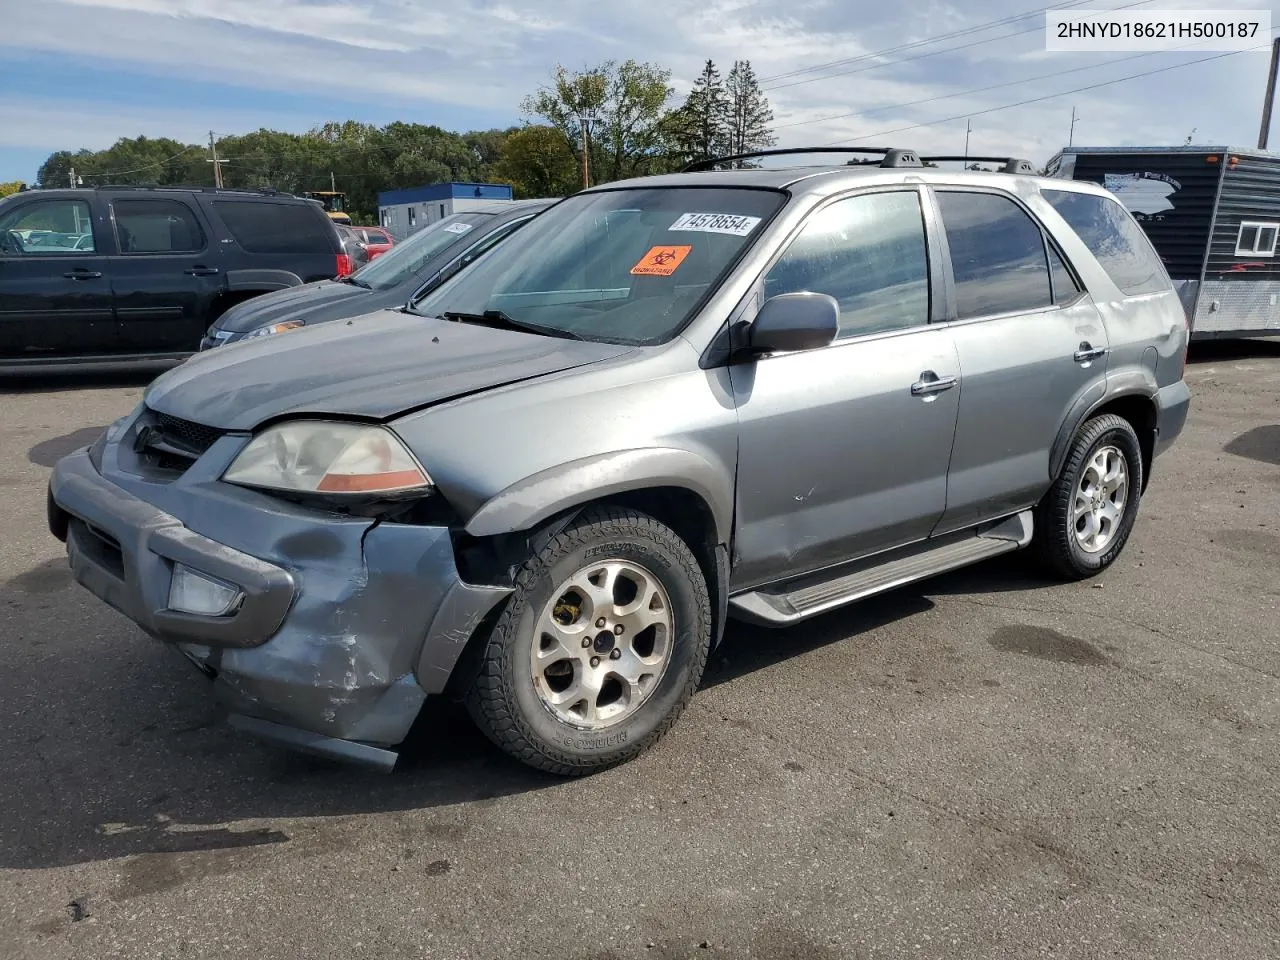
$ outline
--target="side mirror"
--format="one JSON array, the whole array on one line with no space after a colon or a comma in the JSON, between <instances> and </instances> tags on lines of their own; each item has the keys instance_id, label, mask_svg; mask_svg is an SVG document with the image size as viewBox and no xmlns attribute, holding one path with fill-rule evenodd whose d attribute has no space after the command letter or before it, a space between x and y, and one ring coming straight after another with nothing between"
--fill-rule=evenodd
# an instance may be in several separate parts
<instances>
[{"instance_id":1,"label":"side mirror","mask_svg":"<svg viewBox=\"0 0 1280 960\"><path fill-rule=\"evenodd\" d=\"M824 347L832 342L838 334L839 316L839 305L835 298L826 294L807 292L798 292L777 295L765 301L750 328L750 349L752 353L794 352Z\"/></svg>"}]
</instances>

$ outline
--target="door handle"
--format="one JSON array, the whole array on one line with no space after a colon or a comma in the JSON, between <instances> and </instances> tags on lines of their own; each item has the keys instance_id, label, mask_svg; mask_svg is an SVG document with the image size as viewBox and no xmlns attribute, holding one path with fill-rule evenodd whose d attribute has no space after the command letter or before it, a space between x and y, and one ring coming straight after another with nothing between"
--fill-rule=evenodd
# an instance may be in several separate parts
<instances>
[{"instance_id":1,"label":"door handle","mask_svg":"<svg viewBox=\"0 0 1280 960\"><path fill-rule=\"evenodd\" d=\"M939 378L933 371L924 371L921 375L921 379L911 386L911 392L913 396L927 396L939 393L950 389L957 384L958 379L953 376Z\"/></svg>"},{"instance_id":2,"label":"door handle","mask_svg":"<svg viewBox=\"0 0 1280 960\"><path fill-rule=\"evenodd\" d=\"M206 267L201 265L197 265L185 271L186 274L194 276L211 276L219 273L219 269L215 267Z\"/></svg>"},{"instance_id":3,"label":"door handle","mask_svg":"<svg viewBox=\"0 0 1280 960\"><path fill-rule=\"evenodd\" d=\"M77 280L82 279L90 279L101 278L103 274L97 271L90 271L83 268L77 268L76 270L69 272L63 274L64 278Z\"/></svg>"},{"instance_id":4,"label":"door handle","mask_svg":"<svg viewBox=\"0 0 1280 960\"><path fill-rule=\"evenodd\" d=\"M1082 363L1087 362L1105 355L1109 349L1105 347L1093 347L1089 342L1085 341L1080 344L1074 354L1074 361Z\"/></svg>"}]
</instances>

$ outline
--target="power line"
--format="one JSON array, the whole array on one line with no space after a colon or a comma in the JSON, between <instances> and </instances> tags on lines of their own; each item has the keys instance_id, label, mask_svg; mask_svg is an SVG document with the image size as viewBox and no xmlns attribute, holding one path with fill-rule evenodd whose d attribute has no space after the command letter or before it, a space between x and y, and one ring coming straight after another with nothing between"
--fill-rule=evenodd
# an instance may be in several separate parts
<instances>
[{"instance_id":1,"label":"power line","mask_svg":"<svg viewBox=\"0 0 1280 960\"><path fill-rule=\"evenodd\" d=\"M878 59L889 53L930 44L945 39L947 35L853 58L832 62L806 69L815 70L843 64L871 60L880 61L853 69L795 80L789 83L761 87L766 92L780 90L819 81L922 60L1031 33L1039 32L1044 28L1036 26L1027 29L980 39L971 42L885 62ZM1154 0L1135 0L1110 9L1116 11L1149 4ZM1080 0L1063 6L1076 6L1093 0Z\"/></svg>"},{"instance_id":2,"label":"power line","mask_svg":"<svg viewBox=\"0 0 1280 960\"><path fill-rule=\"evenodd\" d=\"M128 170L107 172L103 173L81 174L85 177L98 178L123 176L145 171L151 169L164 166L192 152L204 148L193 146L189 146L179 153L163 160Z\"/></svg>"},{"instance_id":3,"label":"power line","mask_svg":"<svg viewBox=\"0 0 1280 960\"><path fill-rule=\"evenodd\" d=\"M912 101L903 102L860 111L775 125L774 129L784 129L864 116L887 111L922 105L943 100L985 92L1006 87L1032 83L1037 81L1070 74L1112 66L1125 62L1150 57L1162 53L1175 52L1162 50L1116 58L1100 63L1086 65L1034 76L1022 78L982 87L969 89ZM1209 41L1202 41L1201 44L1193 44L1179 49L1188 49Z\"/></svg>"},{"instance_id":4,"label":"power line","mask_svg":"<svg viewBox=\"0 0 1280 960\"><path fill-rule=\"evenodd\" d=\"M759 79L762 84L818 71L834 66L874 59L905 50L912 49L961 36L969 35L1043 14L1050 10L1081 6L1093 0L1070 0L1024 13L1006 17L924 39L873 52L813 65L766 77Z\"/></svg>"},{"instance_id":5,"label":"power line","mask_svg":"<svg viewBox=\"0 0 1280 960\"><path fill-rule=\"evenodd\" d=\"M839 146L858 140L873 138L965 119L1050 100L1076 93L1089 91L1140 78L1237 55L1241 53L1269 47L1269 43L1246 49L1232 51L1134 74L1073 89L966 113L957 116L913 124L829 142L821 146Z\"/></svg>"}]
</instances>

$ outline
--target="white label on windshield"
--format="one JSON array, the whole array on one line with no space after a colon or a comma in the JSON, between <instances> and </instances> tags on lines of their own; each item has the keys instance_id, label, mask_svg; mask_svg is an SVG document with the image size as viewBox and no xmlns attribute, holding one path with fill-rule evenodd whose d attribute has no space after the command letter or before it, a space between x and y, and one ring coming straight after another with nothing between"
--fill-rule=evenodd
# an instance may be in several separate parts
<instances>
[{"instance_id":1,"label":"white label on windshield","mask_svg":"<svg viewBox=\"0 0 1280 960\"><path fill-rule=\"evenodd\" d=\"M458 234L466 233L472 229L472 225L466 223L456 222L443 227L443 231Z\"/></svg>"},{"instance_id":2,"label":"white label on windshield","mask_svg":"<svg viewBox=\"0 0 1280 960\"><path fill-rule=\"evenodd\" d=\"M684 231L717 233L738 236L746 236L761 221L760 217L725 214L699 213L687 213L682 215L669 227L669 231Z\"/></svg>"}]
</instances>

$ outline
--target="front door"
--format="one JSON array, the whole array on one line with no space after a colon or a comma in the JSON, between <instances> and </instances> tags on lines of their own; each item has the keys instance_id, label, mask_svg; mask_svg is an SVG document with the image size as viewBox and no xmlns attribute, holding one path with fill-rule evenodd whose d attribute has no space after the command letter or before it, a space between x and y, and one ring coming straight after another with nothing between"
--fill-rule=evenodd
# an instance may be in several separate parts
<instances>
[{"instance_id":1,"label":"front door","mask_svg":"<svg viewBox=\"0 0 1280 960\"><path fill-rule=\"evenodd\" d=\"M39 360L101 355L115 351L116 332L107 259L101 246L106 231L95 233L92 207L84 198L42 199L34 198L9 206L0 221L0 359Z\"/></svg>"},{"instance_id":2,"label":"front door","mask_svg":"<svg viewBox=\"0 0 1280 960\"><path fill-rule=\"evenodd\" d=\"M959 367L949 330L929 326L931 306L930 266L919 190L901 189L842 198L818 210L765 276L764 296L801 291L828 293L840 303L840 329L836 341L824 349L772 356L731 368L740 425L733 587L743 589L924 539L945 510L947 474L960 392Z\"/></svg>"},{"instance_id":3,"label":"front door","mask_svg":"<svg viewBox=\"0 0 1280 960\"><path fill-rule=\"evenodd\" d=\"M179 199L160 197L116 197L110 205L120 253L112 258L111 274L123 352L131 354L195 352L206 329L210 306L223 284L218 257L208 235L192 207Z\"/></svg>"},{"instance_id":4,"label":"front door","mask_svg":"<svg viewBox=\"0 0 1280 960\"><path fill-rule=\"evenodd\" d=\"M956 319L950 324L964 380L949 478L947 510L936 531L941 535L1032 506L1050 486L1050 449L1075 403L1086 396L1099 399L1105 394L1108 336L1097 310L1046 233L1014 199L1001 193L941 188L936 194L953 271Z\"/></svg>"}]
</instances>

